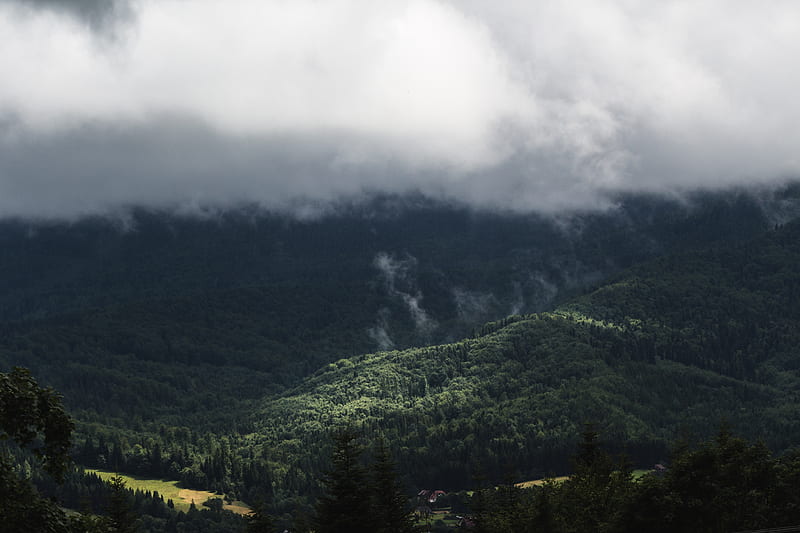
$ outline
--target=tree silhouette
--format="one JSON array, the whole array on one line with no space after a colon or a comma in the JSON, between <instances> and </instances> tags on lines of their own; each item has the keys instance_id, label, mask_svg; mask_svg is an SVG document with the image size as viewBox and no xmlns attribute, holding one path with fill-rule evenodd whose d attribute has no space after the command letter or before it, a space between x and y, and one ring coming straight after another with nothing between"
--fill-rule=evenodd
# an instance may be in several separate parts
<instances>
[{"instance_id":1,"label":"tree silhouette","mask_svg":"<svg viewBox=\"0 0 800 533\"><path fill-rule=\"evenodd\" d=\"M370 470L370 494L371 500L370 513L376 533L410 533L418 530L414 526L413 515L408 508L407 498L398 479L394 462L383 438L379 438L376 442L373 461Z\"/></svg>"},{"instance_id":2,"label":"tree silhouette","mask_svg":"<svg viewBox=\"0 0 800 533\"><path fill-rule=\"evenodd\" d=\"M30 448L42 461L45 471L58 480L62 480L70 461L69 452L74 424L63 408L60 396L52 388L40 388L27 369L16 367L9 373L0 373L0 439L13 439L19 446Z\"/></svg>"},{"instance_id":3,"label":"tree silhouette","mask_svg":"<svg viewBox=\"0 0 800 533\"><path fill-rule=\"evenodd\" d=\"M350 429L344 429L333 434L334 446L331 469L324 478L325 494L320 498L316 507L316 530L320 533L370 533L374 531L370 518L368 481L366 469L361 463L363 449L358 443L358 435Z\"/></svg>"},{"instance_id":4,"label":"tree silhouette","mask_svg":"<svg viewBox=\"0 0 800 533\"><path fill-rule=\"evenodd\" d=\"M0 373L0 440L12 440L20 447L29 449L41 460L44 470L58 481L62 480L70 460L68 453L73 423L62 407L60 396L53 389L39 387L27 369L15 368L9 373ZM69 521L62 510L54 503L41 497L29 481L17 475L6 451L0 454L0 525L7 531L35 531L44 533L67 531Z\"/></svg>"},{"instance_id":5,"label":"tree silhouette","mask_svg":"<svg viewBox=\"0 0 800 533\"><path fill-rule=\"evenodd\" d=\"M266 510L266 504L259 502L254 505L252 513L246 516L247 523L246 532L249 533L273 533L275 530L275 526L272 518Z\"/></svg>"},{"instance_id":6,"label":"tree silhouette","mask_svg":"<svg viewBox=\"0 0 800 533\"><path fill-rule=\"evenodd\" d=\"M122 477L117 475L110 478L109 483L111 490L108 509L108 515L114 531L121 533L133 533L137 531L135 515L132 513L129 500L129 496L125 481Z\"/></svg>"}]
</instances>

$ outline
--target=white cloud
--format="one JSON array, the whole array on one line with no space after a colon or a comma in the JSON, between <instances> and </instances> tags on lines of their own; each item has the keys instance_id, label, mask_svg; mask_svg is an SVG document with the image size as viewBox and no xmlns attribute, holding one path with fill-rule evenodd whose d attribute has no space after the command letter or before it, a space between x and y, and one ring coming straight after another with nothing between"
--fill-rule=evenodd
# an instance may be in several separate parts
<instances>
[{"instance_id":1,"label":"white cloud","mask_svg":"<svg viewBox=\"0 0 800 533\"><path fill-rule=\"evenodd\" d=\"M491 142L496 127L529 108L526 87L509 79L510 66L503 61L484 27L446 4L427 1L376 4L348 0L279 2L150 0L141 3L136 24L125 32L122 41L105 49L77 23L47 12L32 16L12 15L9 6L0 18L0 63L4 71L16 73L0 89L0 107L34 131L61 130L92 121L145 121L164 115L183 115L199 120L227 135L294 135L340 132L369 139L392 155L406 159L439 162L459 168L496 162L497 154ZM341 147L345 160L360 161L365 153Z\"/></svg>"},{"instance_id":2,"label":"white cloud","mask_svg":"<svg viewBox=\"0 0 800 533\"><path fill-rule=\"evenodd\" d=\"M552 2L305 0L142 0L104 12L99 5L67 16L68 2L0 0L0 214L58 215L112 209L117 205L254 201L272 207L308 199L320 202L370 191L405 192L412 190L489 207L550 210L598 205L606 192L625 190L668 190L782 179L800 170L795 144L800 135L800 104L794 93L800 78L794 62L800 53L800 6L794 2L672 1L645 4L623 0ZM113 37L103 34L101 24L114 25ZM109 19L115 13L125 13L122 22Z\"/></svg>"}]
</instances>

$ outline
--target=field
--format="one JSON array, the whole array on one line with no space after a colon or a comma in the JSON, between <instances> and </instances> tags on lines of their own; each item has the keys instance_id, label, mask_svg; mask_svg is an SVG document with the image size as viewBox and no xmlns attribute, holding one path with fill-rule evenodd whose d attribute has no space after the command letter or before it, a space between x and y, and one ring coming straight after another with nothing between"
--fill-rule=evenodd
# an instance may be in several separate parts
<instances>
[{"instance_id":1,"label":"field","mask_svg":"<svg viewBox=\"0 0 800 533\"><path fill-rule=\"evenodd\" d=\"M153 492L157 491L166 501L172 499L176 510L187 512L193 502L199 509L208 498L223 498L223 509L242 515L250 514L251 510L244 502L235 501L229 504L225 502L224 496L210 492L181 488L178 481L158 480L120 474L108 471L92 469L86 469L86 472L94 473L106 481L112 477L119 475L125 482L127 487L132 489Z\"/></svg>"},{"instance_id":2,"label":"field","mask_svg":"<svg viewBox=\"0 0 800 533\"><path fill-rule=\"evenodd\" d=\"M533 486L537 486L542 485L546 482L551 480L557 483L563 482L568 479L568 476L563 476L559 477L539 479L530 481L521 482L514 485L517 487L522 488L529 488Z\"/></svg>"},{"instance_id":3,"label":"field","mask_svg":"<svg viewBox=\"0 0 800 533\"><path fill-rule=\"evenodd\" d=\"M533 486L537 486L542 485L546 482L550 480L559 483L564 481L568 479L568 476L562 476L560 477L539 479L535 480L522 482L515 484L516 487L523 488L529 488ZM640 469L636 469L631 472L632 477L637 480L646 474L651 472L651 470Z\"/></svg>"}]
</instances>

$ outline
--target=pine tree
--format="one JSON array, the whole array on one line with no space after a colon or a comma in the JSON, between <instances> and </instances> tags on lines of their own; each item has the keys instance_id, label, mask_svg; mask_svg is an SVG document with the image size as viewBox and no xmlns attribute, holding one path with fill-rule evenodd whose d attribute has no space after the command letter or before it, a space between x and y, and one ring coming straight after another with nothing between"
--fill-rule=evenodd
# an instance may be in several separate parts
<instances>
[{"instance_id":1,"label":"pine tree","mask_svg":"<svg viewBox=\"0 0 800 533\"><path fill-rule=\"evenodd\" d=\"M371 504L370 513L373 520L376 533L408 533L416 531L414 524L413 514L409 511L406 497L397 477L395 466L385 442L381 437L376 444L373 461L370 471L371 476L370 483Z\"/></svg>"},{"instance_id":2,"label":"pine tree","mask_svg":"<svg viewBox=\"0 0 800 533\"><path fill-rule=\"evenodd\" d=\"M333 434L334 447L332 458L332 468L324 478L325 494L319 499L316 509L316 532L321 533L372 533L374 529L370 520L369 497L366 469L361 465L362 447L357 443L358 435L351 430L346 429Z\"/></svg>"},{"instance_id":3,"label":"pine tree","mask_svg":"<svg viewBox=\"0 0 800 533\"><path fill-rule=\"evenodd\" d=\"M246 517L247 521L246 533L273 533L275 530L275 526L272 518L267 512L265 504L259 502L253 506L253 512Z\"/></svg>"},{"instance_id":4,"label":"pine tree","mask_svg":"<svg viewBox=\"0 0 800 533\"><path fill-rule=\"evenodd\" d=\"M128 491L124 479L120 476L114 476L109 479L109 485L111 489L111 493L109 498L108 515L114 531L121 533L133 533L137 531L135 519L130 507Z\"/></svg>"},{"instance_id":5,"label":"pine tree","mask_svg":"<svg viewBox=\"0 0 800 533\"><path fill-rule=\"evenodd\" d=\"M599 531L609 522L613 520L613 515L632 488L632 482L630 474L630 467L624 459L616 464L612 458L600 445L599 434L592 424L586 424L577 454L574 459L575 472L562 488L562 492L568 507L572 509L568 521L576 531Z\"/></svg>"}]
</instances>

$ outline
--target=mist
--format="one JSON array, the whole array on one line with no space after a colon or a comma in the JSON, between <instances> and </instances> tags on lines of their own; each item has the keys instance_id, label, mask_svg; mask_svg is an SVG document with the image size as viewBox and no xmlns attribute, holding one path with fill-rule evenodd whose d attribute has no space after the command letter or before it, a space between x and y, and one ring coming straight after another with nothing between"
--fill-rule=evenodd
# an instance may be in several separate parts
<instances>
[{"instance_id":1,"label":"mist","mask_svg":"<svg viewBox=\"0 0 800 533\"><path fill-rule=\"evenodd\" d=\"M428 335L437 327L437 323L422 306L423 295L417 285L416 273L417 265L417 258L407 254L404 258L397 258L391 254L380 252L374 257L373 266L377 269L384 286L384 290L389 297L402 303L406 308L418 334ZM369 334L381 344L391 346L391 340L388 336L387 328L388 310L380 310L378 318L378 324Z\"/></svg>"},{"instance_id":2,"label":"mist","mask_svg":"<svg viewBox=\"0 0 800 533\"><path fill-rule=\"evenodd\" d=\"M228 208L247 203L296 213L379 194L418 194L481 208L555 213L608 207L621 192L680 192L737 186L781 184L800 175L795 139L800 138L800 104L794 93L800 78L794 62L800 53L800 5L785 0L761 4L740 1L676 2L641 5L629 2L453 2L425 0L386 3L349 0L279 2L238 0L73 2L50 0L0 0L0 217L65 218L116 211L133 206L184 209L209 206Z\"/></svg>"}]
</instances>

